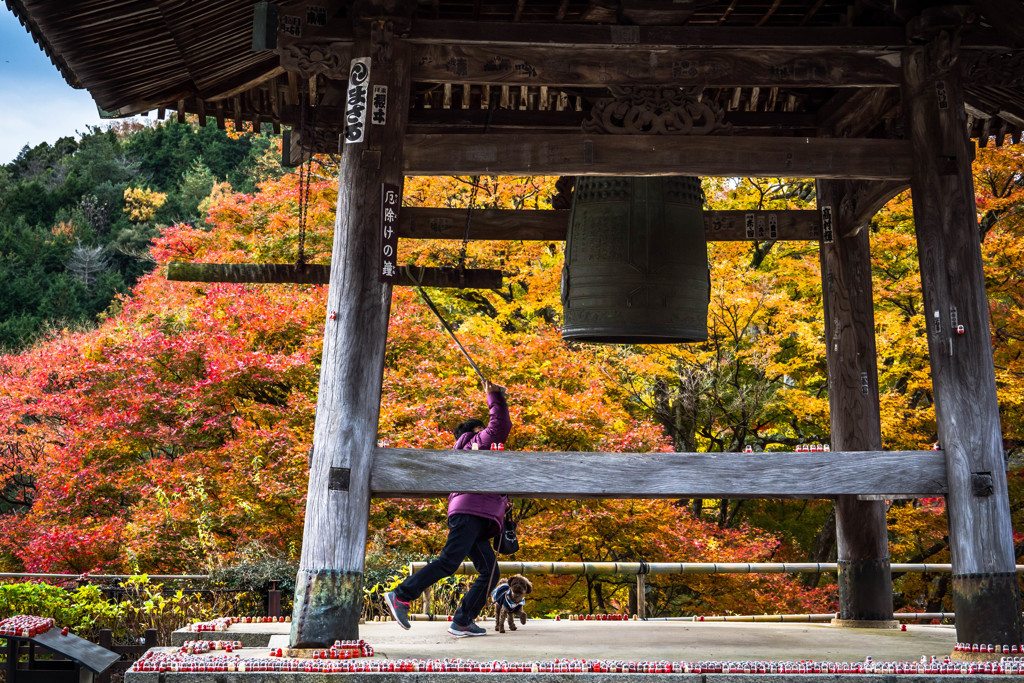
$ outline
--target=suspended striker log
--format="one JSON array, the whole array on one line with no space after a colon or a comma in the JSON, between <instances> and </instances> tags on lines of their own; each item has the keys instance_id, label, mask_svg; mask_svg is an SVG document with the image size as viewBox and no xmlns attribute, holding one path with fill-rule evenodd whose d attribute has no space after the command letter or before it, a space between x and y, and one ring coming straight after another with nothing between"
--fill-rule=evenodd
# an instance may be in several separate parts
<instances>
[{"instance_id":1,"label":"suspended striker log","mask_svg":"<svg viewBox=\"0 0 1024 683\"><path fill-rule=\"evenodd\" d=\"M229 264L170 262L167 269L167 279L173 281L200 282L248 283L282 284L286 283L309 284L328 284L331 266L327 265L306 265L302 267L292 264ZM406 274L406 269L401 270L406 279L395 284L409 286L420 284L425 287L475 289L498 289L502 287L504 273L496 269L461 269L449 267L413 267L409 268L420 282L416 282Z\"/></svg>"},{"instance_id":2,"label":"suspended striker log","mask_svg":"<svg viewBox=\"0 0 1024 683\"><path fill-rule=\"evenodd\" d=\"M682 176L648 177L590 177L576 179L562 275L563 339L610 343L686 343L706 340L710 286L705 233L702 211L703 197L699 178Z\"/></svg>"}]
</instances>

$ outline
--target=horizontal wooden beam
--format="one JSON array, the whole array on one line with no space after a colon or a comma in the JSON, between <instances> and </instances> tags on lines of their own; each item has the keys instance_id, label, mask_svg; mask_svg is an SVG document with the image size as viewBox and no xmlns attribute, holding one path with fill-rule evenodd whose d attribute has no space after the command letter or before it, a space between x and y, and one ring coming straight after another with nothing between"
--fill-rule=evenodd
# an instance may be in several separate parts
<instances>
[{"instance_id":1,"label":"horizontal wooden beam","mask_svg":"<svg viewBox=\"0 0 1024 683\"><path fill-rule=\"evenodd\" d=\"M900 82L900 58L907 41L902 27L852 27L759 28L597 25L419 20L405 39L413 45L412 76L414 81L562 86L658 85L704 87L825 87L898 86ZM350 21L342 20L323 27L304 27L299 36L279 33L276 49L284 69L309 77L317 73L341 82L347 78L352 42ZM1013 47L993 29L972 29L961 34L961 49L1005 51Z\"/></svg>"},{"instance_id":2,"label":"horizontal wooden beam","mask_svg":"<svg viewBox=\"0 0 1024 683\"><path fill-rule=\"evenodd\" d=\"M230 264L170 262L168 266L166 278L171 281L280 284L288 283L325 285L329 283L330 265L308 264L303 267L292 264L256 264L252 263ZM496 289L502 287L503 271L492 269L469 269L426 267L410 267L399 271L404 280L395 284L402 286L420 285L437 288Z\"/></svg>"},{"instance_id":3,"label":"horizontal wooden beam","mask_svg":"<svg viewBox=\"0 0 1024 683\"><path fill-rule=\"evenodd\" d=\"M561 111L549 110L469 109L453 108L449 109L414 109L409 112L409 127L425 133L457 132L462 133L475 126L478 130L525 129L529 131L556 130L578 132L588 113L569 109ZM728 111L723 114L723 123L736 129L753 130L759 129L812 131L821 126L817 114L801 112L762 112ZM339 133L344 129L345 107L320 105L316 110L316 126L335 130ZM278 119L281 123L298 127L302 125L301 107L295 105L282 105Z\"/></svg>"},{"instance_id":4,"label":"horizontal wooden beam","mask_svg":"<svg viewBox=\"0 0 1024 683\"><path fill-rule=\"evenodd\" d=\"M168 281L279 284L284 283L307 284L327 284L329 279L330 266L324 265L308 264L302 267L292 264L222 263L169 262L166 277Z\"/></svg>"},{"instance_id":5,"label":"horizontal wooden beam","mask_svg":"<svg viewBox=\"0 0 1024 683\"><path fill-rule=\"evenodd\" d=\"M785 50L685 49L681 48L647 49L635 47L569 47L436 44L417 47L412 77L418 81L482 84L537 85L564 87L592 85L611 86L658 85L667 86L736 87L851 87L867 86L894 87L900 84L899 53L863 53L858 51L820 48L814 51Z\"/></svg>"},{"instance_id":6,"label":"horizontal wooden beam","mask_svg":"<svg viewBox=\"0 0 1024 683\"><path fill-rule=\"evenodd\" d=\"M610 45L643 48L687 48L785 49L846 48L884 50L900 50L907 42L904 28L899 26L847 27L731 27L704 25L675 26L547 23L543 22L460 21L417 19L406 37L409 42L419 45L440 44L496 44L574 48ZM321 27L302 25L298 36L292 34L294 23L285 31L281 23L277 36L278 45L305 40L313 40L343 45L352 43L352 25L348 18L338 18ZM965 26L961 46L1000 50L1014 46L991 28ZM993 0L1008 3L1015 0Z\"/></svg>"},{"instance_id":7,"label":"horizontal wooden beam","mask_svg":"<svg viewBox=\"0 0 1024 683\"><path fill-rule=\"evenodd\" d=\"M543 134L529 135L501 134L432 135L408 134L404 147L404 171L406 175L631 175L635 176L696 175L731 177L886 178L908 179L911 171L911 144L904 140L874 139L644 135L615 135Z\"/></svg>"},{"instance_id":8,"label":"horizontal wooden beam","mask_svg":"<svg viewBox=\"0 0 1024 683\"><path fill-rule=\"evenodd\" d=\"M814 241L820 239L821 229L820 213L815 210L742 211L738 210L704 211L706 239L710 241L758 241L771 239L793 241ZM469 240L526 240L563 241L566 237L570 212L566 210L522 210L476 209L472 212ZM399 237L417 239L463 239L465 233L466 209L404 207L399 214Z\"/></svg>"},{"instance_id":9,"label":"horizontal wooden beam","mask_svg":"<svg viewBox=\"0 0 1024 683\"><path fill-rule=\"evenodd\" d=\"M618 498L828 498L840 495L881 494L895 497L943 495L947 489L945 457L942 451L902 451L744 454L730 453L621 453L466 451L376 448L371 468L370 487L375 497L438 497L455 491L475 493L506 493L515 497L559 499Z\"/></svg>"},{"instance_id":10,"label":"horizontal wooden beam","mask_svg":"<svg viewBox=\"0 0 1024 683\"><path fill-rule=\"evenodd\" d=\"M568 226L569 210L524 210L474 209L470 218L470 240L516 240L565 241ZM400 238L422 239L463 239L465 235L467 213L466 209L429 208L422 207L404 207L400 210L398 233Z\"/></svg>"},{"instance_id":11,"label":"horizontal wooden beam","mask_svg":"<svg viewBox=\"0 0 1024 683\"><path fill-rule=\"evenodd\" d=\"M557 87L657 85L703 87L896 87L900 83L899 50L823 48L811 50L789 47L785 49L650 47L635 45L597 44L585 46L556 45L447 43L443 42L413 45L412 80L422 82L440 82L458 84L537 85ZM346 44L298 40L285 43L277 49L287 70L307 70L309 74L322 71L332 79L345 80L351 52ZM310 61L309 55L317 55L318 62Z\"/></svg>"},{"instance_id":12,"label":"horizontal wooden beam","mask_svg":"<svg viewBox=\"0 0 1024 683\"><path fill-rule=\"evenodd\" d=\"M407 39L414 44L466 45L470 44L528 46L573 49L602 46L633 48L703 49L782 50L856 49L868 52L899 52L907 43L905 28L898 26L832 27L813 26L801 27L734 27L702 25L676 26L589 24L566 24L562 23L428 20L417 20ZM962 46L1000 50L1009 45L994 29L965 28ZM1011 3L1015 0L974 0L989 3ZM346 26L341 27L342 34L351 30Z\"/></svg>"}]
</instances>

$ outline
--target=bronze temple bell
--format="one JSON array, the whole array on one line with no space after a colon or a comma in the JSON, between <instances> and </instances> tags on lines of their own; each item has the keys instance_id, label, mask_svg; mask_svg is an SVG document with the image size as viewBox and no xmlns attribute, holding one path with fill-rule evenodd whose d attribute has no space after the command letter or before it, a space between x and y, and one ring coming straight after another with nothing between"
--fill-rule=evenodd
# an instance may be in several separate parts
<instances>
[{"instance_id":1,"label":"bronze temple bell","mask_svg":"<svg viewBox=\"0 0 1024 683\"><path fill-rule=\"evenodd\" d=\"M565 339L590 342L652 344L706 341L710 280L702 209L703 199L700 178L680 176L652 177L609 177L594 176L576 178L562 275L563 333Z\"/></svg>"}]
</instances>

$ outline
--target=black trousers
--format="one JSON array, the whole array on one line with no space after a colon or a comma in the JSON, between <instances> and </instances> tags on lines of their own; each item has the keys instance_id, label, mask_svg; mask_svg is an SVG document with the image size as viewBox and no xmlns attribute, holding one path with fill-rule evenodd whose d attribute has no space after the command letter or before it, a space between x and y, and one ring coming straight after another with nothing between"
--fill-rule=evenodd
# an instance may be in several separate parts
<instances>
[{"instance_id":1,"label":"black trousers","mask_svg":"<svg viewBox=\"0 0 1024 683\"><path fill-rule=\"evenodd\" d=\"M497 560L492 544L494 533L494 521L471 514L455 514L448 518L448 535L446 543L439 557L405 580L395 588L395 595L403 601L410 601L417 598L429 587L441 579L453 575L468 555L479 574L461 601L453 620L457 624L464 626L474 621L486 605L490 593L500 578L495 566Z\"/></svg>"}]
</instances>

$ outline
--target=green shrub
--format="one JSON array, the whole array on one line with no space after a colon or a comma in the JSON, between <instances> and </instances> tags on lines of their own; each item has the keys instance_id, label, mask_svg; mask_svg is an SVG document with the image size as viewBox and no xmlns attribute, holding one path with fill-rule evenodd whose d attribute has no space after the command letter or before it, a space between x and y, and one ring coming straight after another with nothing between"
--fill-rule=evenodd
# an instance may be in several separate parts
<instances>
[{"instance_id":1,"label":"green shrub","mask_svg":"<svg viewBox=\"0 0 1024 683\"><path fill-rule=\"evenodd\" d=\"M117 634L126 632L128 614L127 605L111 603L96 585L84 585L72 590L44 583L0 583L0 618L21 614L53 618L59 626L67 626L80 637L96 641L99 630L110 629Z\"/></svg>"},{"instance_id":2,"label":"green shrub","mask_svg":"<svg viewBox=\"0 0 1024 683\"><path fill-rule=\"evenodd\" d=\"M267 614L264 598L275 581L281 594L281 615L291 614L298 565L294 562L271 553L259 546L254 544L243 549L233 564L221 566L212 566L207 569L211 588L248 592L245 596L237 595L234 616L257 616Z\"/></svg>"},{"instance_id":3,"label":"green shrub","mask_svg":"<svg viewBox=\"0 0 1024 683\"><path fill-rule=\"evenodd\" d=\"M169 645L171 633L194 622L210 620L217 617L262 614L262 596L245 590L225 592L212 588L166 590L164 584L151 582L147 575L131 577L118 586L109 587L107 591L96 585L90 584L72 588L36 582L0 583L0 619L19 614L53 618L59 627L67 626L79 637L97 641L100 629L112 630L114 643L136 644L148 628L156 629L160 645Z\"/></svg>"}]
</instances>

